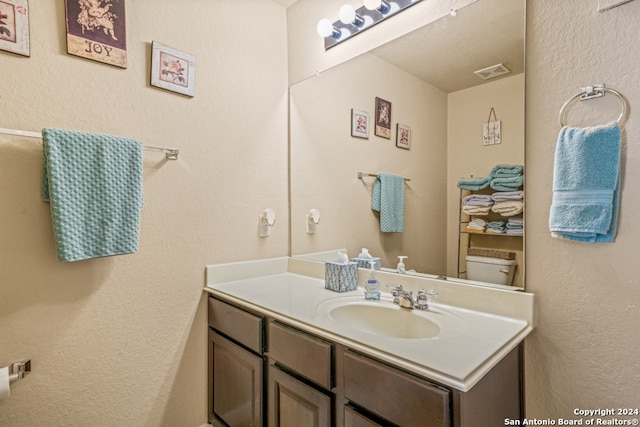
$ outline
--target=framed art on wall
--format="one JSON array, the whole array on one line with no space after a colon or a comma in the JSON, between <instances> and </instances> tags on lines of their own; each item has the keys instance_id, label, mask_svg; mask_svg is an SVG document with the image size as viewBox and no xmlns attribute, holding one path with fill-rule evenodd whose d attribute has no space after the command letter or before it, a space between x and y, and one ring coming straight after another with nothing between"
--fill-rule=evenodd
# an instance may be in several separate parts
<instances>
[{"instance_id":1,"label":"framed art on wall","mask_svg":"<svg viewBox=\"0 0 640 427\"><path fill-rule=\"evenodd\" d=\"M389 139L391 138L391 102L385 100L377 97L375 99L375 106L376 110L375 117L375 135L383 137Z\"/></svg>"},{"instance_id":2,"label":"framed art on wall","mask_svg":"<svg viewBox=\"0 0 640 427\"><path fill-rule=\"evenodd\" d=\"M151 85L192 97L195 95L196 60L195 56L189 54L170 47L153 40L152 45Z\"/></svg>"},{"instance_id":3,"label":"framed art on wall","mask_svg":"<svg viewBox=\"0 0 640 427\"><path fill-rule=\"evenodd\" d=\"M365 139L369 137L369 113L361 110L353 109L351 111L351 135L354 137L365 138Z\"/></svg>"},{"instance_id":4,"label":"framed art on wall","mask_svg":"<svg viewBox=\"0 0 640 427\"><path fill-rule=\"evenodd\" d=\"M0 0L0 50L3 50L25 56L30 56L29 12L28 0Z\"/></svg>"},{"instance_id":5,"label":"framed art on wall","mask_svg":"<svg viewBox=\"0 0 640 427\"><path fill-rule=\"evenodd\" d=\"M400 148L409 149L411 144L411 130L409 126L398 123L397 126L396 142L396 146Z\"/></svg>"},{"instance_id":6,"label":"framed art on wall","mask_svg":"<svg viewBox=\"0 0 640 427\"><path fill-rule=\"evenodd\" d=\"M125 0L65 0L67 32L67 50L69 54L124 68L127 68L126 25Z\"/></svg>"}]
</instances>

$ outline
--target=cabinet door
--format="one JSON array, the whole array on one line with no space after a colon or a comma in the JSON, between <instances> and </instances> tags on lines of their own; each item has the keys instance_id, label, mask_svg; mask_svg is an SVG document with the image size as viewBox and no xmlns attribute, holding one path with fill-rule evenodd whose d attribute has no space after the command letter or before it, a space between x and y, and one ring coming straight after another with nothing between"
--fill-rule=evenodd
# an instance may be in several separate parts
<instances>
[{"instance_id":1,"label":"cabinet door","mask_svg":"<svg viewBox=\"0 0 640 427\"><path fill-rule=\"evenodd\" d=\"M344 427L383 427L383 425L376 422L372 420L348 406L344 406Z\"/></svg>"},{"instance_id":2,"label":"cabinet door","mask_svg":"<svg viewBox=\"0 0 640 427\"><path fill-rule=\"evenodd\" d=\"M230 426L237 427L258 427L263 425L263 401L262 397L263 379L263 359L242 348L213 331L209 331L210 379L210 406L214 416L220 419Z\"/></svg>"},{"instance_id":3,"label":"cabinet door","mask_svg":"<svg viewBox=\"0 0 640 427\"><path fill-rule=\"evenodd\" d=\"M276 367L269 366L269 427L331 427L331 397L312 387L288 375Z\"/></svg>"}]
</instances>

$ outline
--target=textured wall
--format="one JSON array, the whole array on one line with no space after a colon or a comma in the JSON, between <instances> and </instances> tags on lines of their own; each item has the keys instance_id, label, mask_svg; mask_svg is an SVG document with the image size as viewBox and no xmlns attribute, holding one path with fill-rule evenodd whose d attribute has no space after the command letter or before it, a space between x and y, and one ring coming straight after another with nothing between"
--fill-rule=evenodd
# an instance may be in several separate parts
<instances>
[{"instance_id":1,"label":"textured wall","mask_svg":"<svg viewBox=\"0 0 640 427\"><path fill-rule=\"evenodd\" d=\"M12 398L0 402L0 424L4 427L33 426L198 426L206 421L206 309L202 290L206 264L286 255L288 250L287 159L287 88L286 11L282 6L263 0L192 0L184 3L171 0L136 0L127 2L129 67L122 69L66 55L64 1L31 1L31 59L0 52L0 127L35 130L48 126L140 138L148 145L180 148L180 161L166 162L162 154L144 152L144 203L139 250L137 254L65 264L58 263L54 250L49 206L39 200L39 180L42 151L41 142L0 135L0 367L25 357L33 360L33 373L12 387ZM196 55L198 70L195 99L148 86L152 39ZM278 217L270 239L257 237L258 216L266 207L275 208Z\"/></svg>"},{"instance_id":2,"label":"textured wall","mask_svg":"<svg viewBox=\"0 0 640 427\"><path fill-rule=\"evenodd\" d=\"M526 129L527 219L526 245L527 267L527 289L537 295L539 316L538 328L526 343L527 414L531 417L571 417L574 408L638 407L640 392L640 333L640 282L637 263L640 234L635 215L640 206L637 194L640 183L640 120L634 112L640 102L640 88L638 81L640 33L637 28L640 17L640 2L634 1L604 13L597 13L597 1L567 0L563 1L529 1L527 11ZM574 243L551 238L548 231L548 218L551 196L554 150L559 128L557 115L563 103L582 86L603 82L624 94L629 101L631 113L623 129L622 186L618 236L615 243L594 245ZM615 97L608 95L602 100L595 100L572 108L568 123L576 125L594 125L617 118L620 110Z\"/></svg>"}]
</instances>

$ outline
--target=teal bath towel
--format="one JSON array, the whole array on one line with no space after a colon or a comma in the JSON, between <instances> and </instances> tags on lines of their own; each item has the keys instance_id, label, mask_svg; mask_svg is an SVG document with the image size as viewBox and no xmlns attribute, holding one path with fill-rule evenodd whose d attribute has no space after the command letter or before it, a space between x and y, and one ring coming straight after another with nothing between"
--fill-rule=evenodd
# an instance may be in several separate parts
<instances>
[{"instance_id":1,"label":"teal bath towel","mask_svg":"<svg viewBox=\"0 0 640 427\"><path fill-rule=\"evenodd\" d=\"M374 183L372 195L372 209L376 211L380 212L380 228L382 232L404 232L404 178L396 175L381 173Z\"/></svg>"},{"instance_id":2,"label":"teal bath towel","mask_svg":"<svg viewBox=\"0 0 640 427\"><path fill-rule=\"evenodd\" d=\"M41 193L43 201L50 201L54 235L58 258L62 263L92 258L137 252L138 244L140 210L143 204L142 189L142 142L113 136L54 129L43 129L43 160Z\"/></svg>"},{"instance_id":3,"label":"teal bath towel","mask_svg":"<svg viewBox=\"0 0 640 427\"><path fill-rule=\"evenodd\" d=\"M457 185L459 189L474 191L477 191L489 187L492 177L489 175L484 177L478 177L462 178L458 181Z\"/></svg>"},{"instance_id":4,"label":"teal bath towel","mask_svg":"<svg viewBox=\"0 0 640 427\"><path fill-rule=\"evenodd\" d=\"M549 225L552 236L582 242L612 242L616 235L619 197L619 178L621 143L620 129L617 123L613 122L606 125L586 128L575 128L565 127L561 130L556 147L552 205L550 211Z\"/></svg>"}]
</instances>

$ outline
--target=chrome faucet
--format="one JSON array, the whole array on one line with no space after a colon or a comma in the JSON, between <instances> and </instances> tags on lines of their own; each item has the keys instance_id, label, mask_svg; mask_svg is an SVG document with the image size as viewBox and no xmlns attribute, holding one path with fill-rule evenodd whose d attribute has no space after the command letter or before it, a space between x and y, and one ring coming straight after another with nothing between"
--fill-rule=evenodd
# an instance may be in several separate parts
<instances>
[{"instance_id":1,"label":"chrome faucet","mask_svg":"<svg viewBox=\"0 0 640 427\"><path fill-rule=\"evenodd\" d=\"M432 290L426 291L421 288L414 300L413 296L413 292L405 290L402 285L388 284L387 287L392 288L392 295L394 298L393 303L402 307L410 309L427 310L429 309L428 302L430 298L434 298L438 296L438 293Z\"/></svg>"}]
</instances>

